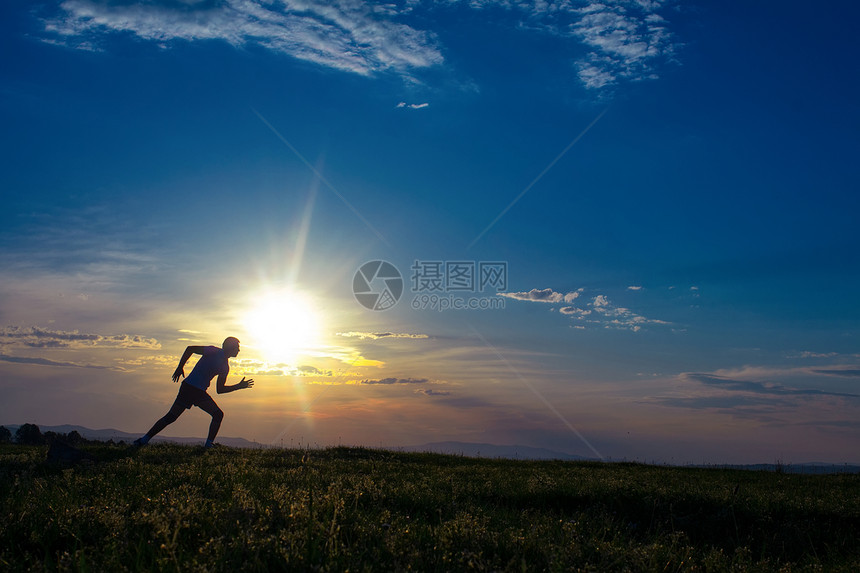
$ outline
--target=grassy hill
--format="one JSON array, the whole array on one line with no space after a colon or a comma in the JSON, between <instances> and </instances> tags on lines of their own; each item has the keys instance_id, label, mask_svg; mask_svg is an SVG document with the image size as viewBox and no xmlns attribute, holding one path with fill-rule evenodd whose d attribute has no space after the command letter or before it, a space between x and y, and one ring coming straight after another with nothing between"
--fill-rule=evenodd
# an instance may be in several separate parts
<instances>
[{"instance_id":1,"label":"grassy hill","mask_svg":"<svg viewBox=\"0 0 860 573\"><path fill-rule=\"evenodd\" d=\"M186 446L157 444L135 451L104 445L85 447L101 461L65 468L45 463L46 447L0 445L0 570L303 570L509 570L526 571L611 570L656 571L803 570L860 571L860 475L812 475L584 462L491 460L442 455L341 448L322 450L263 450L222 448L211 451Z\"/></svg>"}]
</instances>

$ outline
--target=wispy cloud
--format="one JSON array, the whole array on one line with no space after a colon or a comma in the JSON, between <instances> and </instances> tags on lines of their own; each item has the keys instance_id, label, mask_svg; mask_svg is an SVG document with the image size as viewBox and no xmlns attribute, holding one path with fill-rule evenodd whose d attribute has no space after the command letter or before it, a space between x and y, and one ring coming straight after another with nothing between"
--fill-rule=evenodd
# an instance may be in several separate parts
<instances>
[{"instance_id":1,"label":"wispy cloud","mask_svg":"<svg viewBox=\"0 0 860 573\"><path fill-rule=\"evenodd\" d=\"M797 425L812 426L830 428L854 430L855 431L860 431L860 421L856 420L828 420L814 420L800 423Z\"/></svg>"},{"instance_id":2,"label":"wispy cloud","mask_svg":"<svg viewBox=\"0 0 860 573\"><path fill-rule=\"evenodd\" d=\"M566 307L562 307L558 310L561 314L573 316L587 316L593 313L591 310L570 306Z\"/></svg>"},{"instance_id":3,"label":"wispy cloud","mask_svg":"<svg viewBox=\"0 0 860 573\"><path fill-rule=\"evenodd\" d=\"M280 376L318 378L330 378L334 376L334 372L329 369L322 369L312 365L291 365L283 363L269 363L265 361L249 358L233 359L233 370L237 373L244 375L267 376Z\"/></svg>"},{"instance_id":4,"label":"wispy cloud","mask_svg":"<svg viewBox=\"0 0 860 573\"><path fill-rule=\"evenodd\" d=\"M665 0L644 1L640 0L611 0L603 2L592 2L582 8L572 9L580 15L579 20L570 24L570 31L590 49L589 53L575 63L581 81L589 88L598 89L613 85L624 79L632 81L657 78L657 64L672 58L678 46L664 17L657 13L664 8Z\"/></svg>"},{"instance_id":5,"label":"wispy cloud","mask_svg":"<svg viewBox=\"0 0 860 573\"><path fill-rule=\"evenodd\" d=\"M357 338L361 340L395 339L427 339L430 337L426 334L401 333L389 332L368 332L350 331L348 332L339 332L335 335L347 338Z\"/></svg>"},{"instance_id":6,"label":"wispy cloud","mask_svg":"<svg viewBox=\"0 0 860 573\"><path fill-rule=\"evenodd\" d=\"M4 269L4 278L14 278L18 275L32 275L34 271L44 271L49 268L52 272L75 277L78 284L87 290L109 288L118 284L127 285L127 281L139 284L163 268L156 239L165 231L159 222L132 226L123 223L121 211L132 207L121 198L112 205L90 204L70 206L54 205L17 215L23 225L11 234L5 229L0 229L0 243L15 247L0 250L0 264Z\"/></svg>"},{"instance_id":7,"label":"wispy cloud","mask_svg":"<svg viewBox=\"0 0 860 573\"><path fill-rule=\"evenodd\" d=\"M46 21L46 30L70 45L92 49L101 33L129 32L141 38L166 46L173 41L222 40L236 47L255 45L303 60L334 68L365 75L389 69L402 70L431 66L443 62L432 33L415 29L392 19L397 13L395 9L380 10L372 4L347 0L331 2L310 0L278 3L250 0L226 0L222 2L157 0L145 3L102 0L67 0L61 4L62 13Z\"/></svg>"},{"instance_id":8,"label":"wispy cloud","mask_svg":"<svg viewBox=\"0 0 860 573\"><path fill-rule=\"evenodd\" d=\"M447 384L442 380L432 380L428 378L401 378L395 377L373 378L362 378L360 373L349 368L337 373L331 370L311 365L292 365L281 363L269 363L265 361L251 358L232 359L231 372L241 375L289 377L302 379L303 384L331 385L336 386L347 385L370 386L410 386ZM447 392L418 389L417 391L430 395L447 395Z\"/></svg>"},{"instance_id":9,"label":"wispy cloud","mask_svg":"<svg viewBox=\"0 0 860 573\"><path fill-rule=\"evenodd\" d=\"M362 385L390 385L425 384L431 382L425 378L418 379L412 378L402 378L386 377L388 378L376 379L366 379L359 382Z\"/></svg>"},{"instance_id":10,"label":"wispy cloud","mask_svg":"<svg viewBox=\"0 0 860 573\"><path fill-rule=\"evenodd\" d=\"M161 348L161 344L156 339L138 335L121 334L113 335L104 335L74 331L51 330L35 326L28 327L8 326L0 329L0 345L34 348L128 348L156 350Z\"/></svg>"},{"instance_id":11,"label":"wispy cloud","mask_svg":"<svg viewBox=\"0 0 860 573\"><path fill-rule=\"evenodd\" d=\"M431 389L427 389L421 388L423 389L416 389L415 392L417 394L422 394L428 396L447 396L451 394L449 391L442 391Z\"/></svg>"},{"instance_id":12,"label":"wispy cloud","mask_svg":"<svg viewBox=\"0 0 860 573\"><path fill-rule=\"evenodd\" d=\"M751 409L757 409L773 407L778 405L785 406L784 402L775 401L774 399L763 396L735 395L720 395L716 396L673 396L661 397L655 400L659 405L697 410L736 410L740 408Z\"/></svg>"},{"instance_id":13,"label":"wispy cloud","mask_svg":"<svg viewBox=\"0 0 860 573\"><path fill-rule=\"evenodd\" d=\"M811 425L823 427L829 425L816 421L828 416L832 420L856 418L860 395L850 392L839 391L840 384L826 381L826 376L805 368L776 368L748 366L738 369L718 370L714 372L687 372L678 376L672 392L646 400L660 405L697 411L707 411L753 421L770 426Z\"/></svg>"},{"instance_id":14,"label":"wispy cloud","mask_svg":"<svg viewBox=\"0 0 860 573\"><path fill-rule=\"evenodd\" d=\"M441 65L444 60L438 36L432 30L418 29L401 21L414 11L415 5L347 0L287 0L278 3L261 0L154 0L147 2L103 0L66 0L60 4L61 11L45 20L46 42L66 45L85 50L98 50L104 34L129 33L167 49L172 42L218 40L240 47L254 45L319 65L364 75L393 70L408 76L412 70ZM549 33L565 41L577 41L585 47L585 53L573 62L573 71L587 88L599 90L627 81L657 78L659 66L674 57L678 44L666 19L666 0L606 0L581 3L543 1L515 2L508 0L472 0L462 3L475 10L501 7L520 18L519 28L525 33ZM427 14L458 2L449 2L420 7L426 12L421 22L432 27L433 21ZM398 107L417 109L427 107L428 103L409 104L402 102Z\"/></svg>"},{"instance_id":15,"label":"wispy cloud","mask_svg":"<svg viewBox=\"0 0 860 573\"><path fill-rule=\"evenodd\" d=\"M37 365L61 367L90 368L88 369L114 369L106 366L72 362L66 361L58 361L37 357L23 357L0 354L0 361L12 363Z\"/></svg>"},{"instance_id":16,"label":"wispy cloud","mask_svg":"<svg viewBox=\"0 0 860 573\"><path fill-rule=\"evenodd\" d=\"M820 396L849 397L856 398L860 395L848 393L833 392L816 389L809 389L789 387L778 383L764 382L752 380L737 379L700 373L687 373L681 376L688 380L693 380L704 385L731 391L774 396Z\"/></svg>"},{"instance_id":17,"label":"wispy cloud","mask_svg":"<svg viewBox=\"0 0 860 573\"><path fill-rule=\"evenodd\" d=\"M835 352L824 352L802 351L802 352L788 355L789 358L830 358L834 357L839 354Z\"/></svg>"},{"instance_id":18,"label":"wispy cloud","mask_svg":"<svg viewBox=\"0 0 860 573\"><path fill-rule=\"evenodd\" d=\"M544 289L533 289L529 291L506 293L498 293L498 295L521 301L548 303L552 304L565 303L569 305L558 308L559 313L569 317L577 322L576 327L582 327L588 325L606 328L624 329L637 332L647 325L668 325L668 322L656 319L647 318L627 308L614 305L605 294L600 294L593 297L583 306L572 305L585 291L584 287L564 294L549 288Z\"/></svg>"},{"instance_id":19,"label":"wispy cloud","mask_svg":"<svg viewBox=\"0 0 860 573\"><path fill-rule=\"evenodd\" d=\"M638 81L657 78L660 66L674 58L679 46L666 18L668 0L597 0L574 3L566 1L557 2L538 0L527 2L516 2L509 0L469 0L468 5L479 9L499 7L522 14L525 19L523 29L537 30L575 39L582 43L588 51L573 62L578 78L587 88L597 90L606 89L625 81Z\"/></svg>"},{"instance_id":20,"label":"wispy cloud","mask_svg":"<svg viewBox=\"0 0 860 573\"><path fill-rule=\"evenodd\" d=\"M563 293L554 291L550 288L540 289L535 288L529 291L505 293L496 293L500 296L517 300L534 302L555 303L559 303L563 302L568 303L572 302L581 295L584 289L580 289L563 294Z\"/></svg>"},{"instance_id":21,"label":"wispy cloud","mask_svg":"<svg viewBox=\"0 0 860 573\"><path fill-rule=\"evenodd\" d=\"M598 295L589 303L596 316L600 316L604 322L604 328L612 328L627 329L637 332L645 325L666 325L670 323L657 319L650 319L636 313L625 307L616 306L610 302L609 298L605 295ZM600 322L597 320L590 320L594 323Z\"/></svg>"},{"instance_id":22,"label":"wispy cloud","mask_svg":"<svg viewBox=\"0 0 860 573\"><path fill-rule=\"evenodd\" d=\"M114 359L123 371L128 371L140 369L164 368L172 371L178 360L175 356L153 355L146 356L122 357Z\"/></svg>"},{"instance_id":23,"label":"wispy cloud","mask_svg":"<svg viewBox=\"0 0 860 573\"><path fill-rule=\"evenodd\" d=\"M842 369L832 368L830 369L813 369L812 372L819 374L844 377L855 378L860 377L860 369Z\"/></svg>"},{"instance_id":24,"label":"wispy cloud","mask_svg":"<svg viewBox=\"0 0 860 573\"><path fill-rule=\"evenodd\" d=\"M396 107L398 108L417 109L421 109L429 107L429 103L412 104L408 104L405 102L399 102Z\"/></svg>"},{"instance_id":25,"label":"wispy cloud","mask_svg":"<svg viewBox=\"0 0 860 573\"><path fill-rule=\"evenodd\" d=\"M313 366L309 365L300 365L296 367L296 371L306 376L326 376L328 377L333 376L333 372L330 370L323 370Z\"/></svg>"}]
</instances>

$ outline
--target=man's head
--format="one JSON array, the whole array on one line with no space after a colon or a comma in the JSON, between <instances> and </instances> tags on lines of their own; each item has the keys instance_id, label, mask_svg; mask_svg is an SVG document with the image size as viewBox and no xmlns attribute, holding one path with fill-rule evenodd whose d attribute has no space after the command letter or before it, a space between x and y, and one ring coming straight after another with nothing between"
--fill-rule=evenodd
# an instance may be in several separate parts
<instances>
[{"instance_id":1,"label":"man's head","mask_svg":"<svg viewBox=\"0 0 860 573\"><path fill-rule=\"evenodd\" d=\"M238 355L239 351L239 346L240 344L238 339L234 337L228 337L223 341L222 348L228 357L234 357Z\"/></svg>"}]
</instances>

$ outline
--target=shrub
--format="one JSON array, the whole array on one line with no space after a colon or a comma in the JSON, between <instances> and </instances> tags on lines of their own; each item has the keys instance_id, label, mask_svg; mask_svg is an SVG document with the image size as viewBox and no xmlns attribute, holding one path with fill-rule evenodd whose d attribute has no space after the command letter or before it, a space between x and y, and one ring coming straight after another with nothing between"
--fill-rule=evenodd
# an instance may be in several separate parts
<instances>
[{"instance_id":1,"label":"shrub","mask_svg":"<svg viewBox=\"0 0 860 573\"><path fill-rule=\"evenodd\" d=\"M44 443L44 438L38 425L26 423L19 427L15 435L16 442L20 444L29 445L39 445Z\"/></svg>"}]
</instances>

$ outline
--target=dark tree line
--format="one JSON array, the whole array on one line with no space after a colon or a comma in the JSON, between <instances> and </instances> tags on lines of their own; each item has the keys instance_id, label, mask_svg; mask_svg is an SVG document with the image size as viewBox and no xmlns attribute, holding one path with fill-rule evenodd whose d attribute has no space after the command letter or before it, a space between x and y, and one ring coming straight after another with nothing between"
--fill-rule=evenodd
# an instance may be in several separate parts
<instances>
[{"instance_id":1,"label":"dark tree line","mask_svg":"<svg viewBox=\"0 0 860 573\"><path fill-rule=\"evenodd\" d=\"M0 443L15 443L23 445L40 445L49 444L56 440L59 440L65 443L73 446L92 442L92 440L85 440L75 429L68 433L61 433L50 431L42 433L39 427L34 424L26 423L19 427L13 435L11 431L4 426L0 426Z\"/></svg>"}]
</instances>

